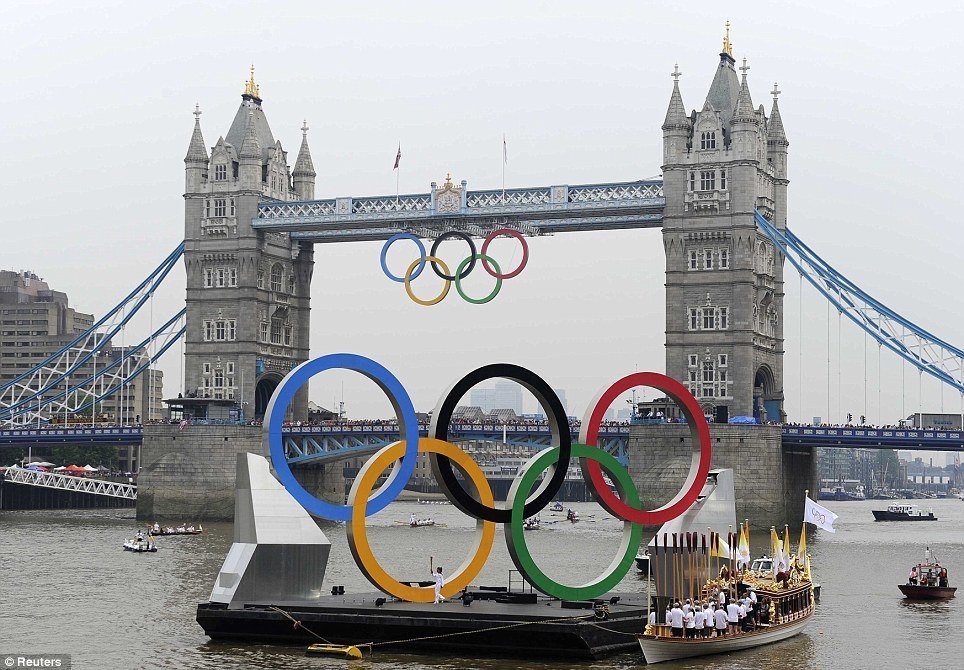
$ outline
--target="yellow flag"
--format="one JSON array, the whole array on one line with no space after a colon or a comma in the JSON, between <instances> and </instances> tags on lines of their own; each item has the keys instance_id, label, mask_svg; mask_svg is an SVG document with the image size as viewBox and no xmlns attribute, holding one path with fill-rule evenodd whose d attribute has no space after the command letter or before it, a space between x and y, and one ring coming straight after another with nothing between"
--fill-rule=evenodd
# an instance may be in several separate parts
<instances>
[{"instance_id":1,"label":"yellow flag","mask_svg":"<svg viewBox=\"0 0 964 670\"><path fill-rule=\"evenodd\" d=\"M771 527L771 557L775 562L779 555L780 549L780 541L779 537L776 532L774 527Z\"/></svg>"},{"instance_id":2,"label":"yellow flag","mask_svg":"<svg viewBox=\"0 0 964 670\"><path fill-rule=\"evenodd\" d=\"M798 548L797 557L797 561L799 565L803 565L805 563L806 555L806 523L803 523L801 530L801 534Z\"/></svg>"}]
</instances>

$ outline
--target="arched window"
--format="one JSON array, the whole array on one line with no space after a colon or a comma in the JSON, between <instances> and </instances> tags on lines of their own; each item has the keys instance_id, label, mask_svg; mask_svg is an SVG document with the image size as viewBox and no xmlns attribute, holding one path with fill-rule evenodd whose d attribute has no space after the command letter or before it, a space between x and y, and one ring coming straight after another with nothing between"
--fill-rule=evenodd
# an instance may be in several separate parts
<instances>
[{"instance_id":1,"label":"arched window","mask_svg":"<svg viewBox=\"0 0 964 670\"><path fill-rule=\"evenodd\" d=\"M276 263L271 267L270 282L270 290L280 292L282 288L284 269L283 265L280 263Z\"/></svg>"}]
</instances>

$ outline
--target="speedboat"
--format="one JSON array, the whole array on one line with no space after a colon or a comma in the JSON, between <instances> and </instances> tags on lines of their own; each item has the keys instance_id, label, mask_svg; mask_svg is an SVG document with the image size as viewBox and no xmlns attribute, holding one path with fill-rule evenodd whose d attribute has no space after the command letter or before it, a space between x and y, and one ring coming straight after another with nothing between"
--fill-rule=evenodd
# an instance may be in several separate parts
<instances>
[{"instance_id":1,"label":"speedboat","mask_svg":"<svg viewBox=\"0 0 964 670\"><path fill-rule=\"evenodd\" d=\"M523 523L523 530L528 531L541 530L541 523L538 517L526 519Z\"/></svg>"},{"instance_id":2,"label":"speedboat","mask_svg":"<svg viewBox=\"0 0 964 670\"><path fill-rule=\"evenodd\" d=\"M555 512L560 512L564 511L564 506L559 501L555 501L549 508L550 511Z\"/></svg>"}]
</instances>

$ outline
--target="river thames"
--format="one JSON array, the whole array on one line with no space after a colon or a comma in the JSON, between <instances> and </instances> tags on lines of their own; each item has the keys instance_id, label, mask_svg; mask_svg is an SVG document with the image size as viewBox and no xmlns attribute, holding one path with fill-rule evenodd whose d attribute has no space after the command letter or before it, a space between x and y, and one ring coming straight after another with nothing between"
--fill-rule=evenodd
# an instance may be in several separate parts
<instances>
[{"instance_id":1,"label":"river thames","mask_svg":"<svg viewBox=\"0 0 964 670\"><path fill-rule=\"evenodd\" d=\"M271 669L334 668L483 668L492 670L570 668L630 668L644 663L641 653L626 653L595 662L528 661L378 653L359 662L305 656L303 646L274 646L211 642L194 620L196 603L206 600L232 537L231 524L207 524L203 536L159 538L157 553L137 555L122 551L121 544L136 528L132 510L0 512L0 653L71 653L74 668ZM875 523L870 510L887 505L885 501L827 503L839 516L836 535L813 530L808 541L816 581L822 584L822 599L805 633L779 644L730 655L663 664L664 668L957 668L964 650L964 597L943 603L915 604L905 602L897 588L929 545L949 571L952 585L960 585L964 572L964 501L948 499L920 502L923 509L932 508L940 520L932 523ZM453 507L397 502L372 518L370 537L377 556L400 578L427 578L430 558L445 567L460 564L470 545L474 523ZM606 567L617 547L620 524L593 503L572 505L584 520L577 524L555 523L527 536L535 557L553 578L574 582ZM373 590L352 562L342 525L324 528L333 545L325 584L344 585L349 594ZM476 583L504 586L511 566L500 527L489 563ZM413 512L448 525L414 530L401 524ZM633 570L618 587L622 591L645 591L646 581ZM754 554L764 549L768 530L753 528ZM543 522L562 518L543 513Z\"/></svg>"}]
</instances>

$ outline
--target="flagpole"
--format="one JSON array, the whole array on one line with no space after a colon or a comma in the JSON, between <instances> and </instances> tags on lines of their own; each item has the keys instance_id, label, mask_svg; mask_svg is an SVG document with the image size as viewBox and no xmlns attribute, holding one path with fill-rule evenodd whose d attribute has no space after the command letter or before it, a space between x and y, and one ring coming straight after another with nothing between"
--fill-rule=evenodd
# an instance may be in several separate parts
<instances>
[{"instance_id":1,"label":"flagpole","mask_svg":"<svg viewBox=\"0 0 964 670\"><path fill-rule=\"evenodd\" d=\"M503 156L502 179L502 199L503 205L505 202L505 175L507 160L507 148L505 134L503 136Z\"/></svg>"}]
</instances>

